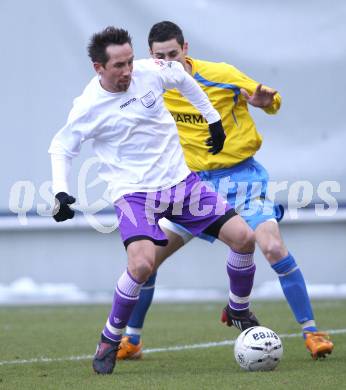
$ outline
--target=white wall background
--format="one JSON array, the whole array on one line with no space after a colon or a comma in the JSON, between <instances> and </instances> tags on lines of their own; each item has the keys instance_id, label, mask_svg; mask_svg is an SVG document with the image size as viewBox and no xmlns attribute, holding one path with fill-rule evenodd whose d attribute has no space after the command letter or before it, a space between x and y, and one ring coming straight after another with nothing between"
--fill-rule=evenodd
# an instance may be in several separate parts
<instances>
[{"instance_id":1,"label":"white wall background","mask_svg":"<svg viewBox=\"0 0 346 390\"><path fill-rule=\"evenodd\" d=\"M341 192L335 195L339 200L346 201L346 127L344 117L346 81L346 3L342 0L314 0L281 2L274 0L255 1L215 0L177 0L171 3L154 0L131 0L127 1L105 0L33 0L29 2L22 0L0 0L0 29L1 51L0 71L2 96L1 101L1 131L3 146L0 155L0 210L8 210L10 188L17 180L31 180L37 189L43 182L50 179L50 165L47 150L52 137L65 121L74 97L78 96L94 72L85 51L90 35L111 24L126 28L132 33L137 58L147 56L147 34L153 23L167 19L174 21L181 25L190 44L190 54L198 58L230 62L255 79L279 90L283 97L283 104L279 115L270 117L260 111L253 112L264 138L263 147L257 158L269 169L272 179L292 182L298 179L311 181L314 186L314 200L318 201L317 184L324 180L337 180L341 185ZM75 164L73 184L81 161L92 153L87 146ZM35 201L41 201L37 194Z\"/></svg>"},{"instance_id":2,"label":"white wall background","mask_svg":"<svg viewBox=\"0 0 346 390\"><path fill-rule=\"evenodd\" d=\"M231 63L255 79L279 90L284 99L279 115L270 116L258 111L252 112L264 137L263 147L256 158L267 167L273 180L284 181L308 180L314 185L313 201L318 202L317 186L321 181L334 180L340 184L340 192L333 195L341 202L346 202L346 123L345 119L346 63L346 1L292 0L288 2L247 0L177 0L170 2L155 0L48 0L0 0L0 44L1 126L2 146L0 156L0 212L8 211L10 188L19 180L31 181L37 189L50 178L50 162L47 150L52 137L65 121L74 97L78 96L94 72L85 51L91 34L111 24L128 29L132 35L137 58L147 57L147 34L153 23L168 19L180 24L190 45L190 54L198 58ZM90 231L67 231L63 225L56 231L34 230L0 231L0 282L8 283L21 276L31 276L38 282L48 281L55 282L73 281L83 288L112 288L120 263L123 270L125 255L117 234L105 235ZM295 253L310 281L314 283L326 282L340 283L345 280L345 222L333 224L302 225L282 227L290 248ZM172 261L163 268L160 283L169 286L179 280L182 286L198 284L215 288L224 272L224 248L195 241L177 256L176 264ZM77 173L82 162L92 154L87 144L81 156L75 161L71 182L72 192L77 193ZM259 267L256 281L261 282L275 278L261 256L257 254ZM185 264L190 264L193 280L186 280ZM36 211L36 203L43 203L37 192L31 210ZM220 257L219 265L214 270L210 258ZM8 223L0 216L0 227ZM287 193L283 192L280 197L287 202ZM103 271L114 267L114 274ZM326 271L326 261L333 266Z\"/></svg>"}]
</instances>

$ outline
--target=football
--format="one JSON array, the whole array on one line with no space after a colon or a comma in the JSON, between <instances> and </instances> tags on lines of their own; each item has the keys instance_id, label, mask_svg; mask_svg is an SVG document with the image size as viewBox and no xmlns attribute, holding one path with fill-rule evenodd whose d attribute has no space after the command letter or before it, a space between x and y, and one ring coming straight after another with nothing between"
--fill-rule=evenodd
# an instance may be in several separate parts
<instances>
[{"instance_id":1,"label":"football","mask_svg":"<svg viewBox=\"0 0 346 390\"><path fill-rule=\"evenodd\" d=\"M245 330L237 337L234 347L234 355L236 360L242 369L249 371L265 371L274 370L282 358L283 352L283 347L279 336L271 329L261 326L256 326Z\"/></svg>"}]
</instances>

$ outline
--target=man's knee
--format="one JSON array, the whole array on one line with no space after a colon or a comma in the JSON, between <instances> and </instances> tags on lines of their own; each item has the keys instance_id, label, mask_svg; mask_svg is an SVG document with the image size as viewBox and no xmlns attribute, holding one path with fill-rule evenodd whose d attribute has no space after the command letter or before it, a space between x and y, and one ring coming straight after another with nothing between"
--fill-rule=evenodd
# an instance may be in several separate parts
<instances>
[{"instance_id":1,"label":"man's knee","mask_svg":"<svg viewBox=\"0 0 346 390\"><path fill-rule=\"evenodd\" d=\"M131 268L133 269L133 273L136 274L139 279L138 281L141 282L145 282L151 275L154 271L154 261L155 260L143 257L141 259L134 264Z\"/></svg>"},{"instance_id":2,"label":"man's knee","mask_svg":"<svg viewBox=\"0 0 346 390\"><path fill-rule=\"evenodd\" d=\"M270 262L271 266L288 255L288 252L282 239L281 236L278 223L270 221L266 221L257 226L255 231L256 241L265 257Z\"/></svg>"},{"instance_id":3,"label":"man's knee","mask_svg":"<svg viewBox=\"0 0 346 390\"><path fill-rule=\"evenodd\" d=\"M234 250L241 253L249 253L254 251L255 247L255 235L252 230L241 217L237 216L227 221L223 226L220 231L219 238L232 248Z\"/></svg>"},{"instance_id":4,"label":"man's knee","mask_svg":"<svg viewBox=\"0 0 346 390\"><path fill-rule=\"evenodd\" d=\"M145 282L150 276L154 272L155 258L155 253L154 246L137 244L135 245L130 244L127 249L128 259L128 267L131 274L139 282Z\"/></svg>"},{"instance_id":5,"label":"man's knee","mask_svg":"<svg viewBox=\"0 0 346 390\"><path fill-rule=\"evenodd\" d=\"M274 264L286 256L287 256L288 253L282 241L279 239L275 237L269 236L267 240L262 244L262 251L267 260L272 264Z\"/></svg>"},{"instance_id":6,"label":"man's knee","mask_svg":"<svg viewBox=\"0 0 346 390\"><path fill-rule=\"evenodd\" d=\"M232 249L233 249L238 252L242 253L243 252L250 253L248 252L253 252L255 248L255 236L253 231L246 225L245 225L235 232L234 242L232 245Z\"/></svg>"}]
</instances>

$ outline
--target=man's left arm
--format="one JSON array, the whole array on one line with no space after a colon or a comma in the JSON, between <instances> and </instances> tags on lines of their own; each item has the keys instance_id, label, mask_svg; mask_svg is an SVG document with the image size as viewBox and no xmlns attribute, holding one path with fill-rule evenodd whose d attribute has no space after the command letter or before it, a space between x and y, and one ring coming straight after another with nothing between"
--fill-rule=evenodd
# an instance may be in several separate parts
<instances>
[{"instance_id":1,"label":"man's left arm","mask_svg":"<svg viewBox=\"0 0 346 390\"><path fill-rule=\"evenodd\" d=\"M258 84L254 92L251 95L245 88L241 88L240 91L242 95L245 99L247 103L255 107L262 108L266 113L271 114L275 114L279 109L281 105L281 97L277 91L262 85L263 84Z\"/></svg>"},{"instance_id":2,"label":"man's left arm","mask_svg":"<svg viewBox=\"0 0 346 390\"><path fill-rule=\"evenodd\" d=\"M236 85L240 90L241 95L247 103L255 107L263 109L266 113L270 114L274 114L280 109L281 103L281 97L279 93L275 90L269 87L257 82L235 67L226 63L224 71L226 80L231 84Z\"/></svg>"}]
</instances>

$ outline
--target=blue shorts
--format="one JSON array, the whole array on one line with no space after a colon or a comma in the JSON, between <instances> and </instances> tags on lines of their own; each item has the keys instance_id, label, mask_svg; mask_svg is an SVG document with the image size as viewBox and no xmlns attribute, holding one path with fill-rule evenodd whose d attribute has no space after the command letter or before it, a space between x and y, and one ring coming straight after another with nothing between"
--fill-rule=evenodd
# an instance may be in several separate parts
<instances>
[{"instance_id":1,"label":"blue shorts","mask_svg":"<svg viewBox=\"0 0 346 390\"><path fill-rule=\"evenodd\" d=\"M275 220L280 221L283 216L283 207L280 205L276 205L270 200L266 196L269 177L265 168L252 157L232 167L215 170L197 172L202 181L206 181L214 190L227 199L230 206L237 211L254 231L259 224L268 220ZM215 238L202 233L197 236L213 243Z\"/></svg>"}]
</instances>

